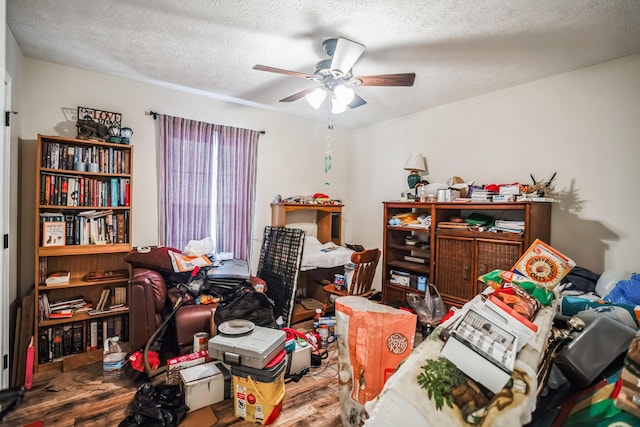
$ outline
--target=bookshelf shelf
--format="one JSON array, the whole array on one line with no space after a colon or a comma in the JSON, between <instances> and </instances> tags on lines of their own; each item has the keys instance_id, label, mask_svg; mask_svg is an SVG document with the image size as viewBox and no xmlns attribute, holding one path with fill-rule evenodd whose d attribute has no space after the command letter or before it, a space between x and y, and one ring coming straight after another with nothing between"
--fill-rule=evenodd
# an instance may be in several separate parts
<instances>
[{"instance_id":1,"label":"bookshelf shelf","mask_svg":"<svg viewBox=\"0 0 640 427\"><path fill-rule=\"evenodd\" d=\"M123 259L131 249L131 206L133 147L128 145L43 135L38 135L37 149L35 240L35 310L34 339L35 355L34 366L37 371L59 368L70 363L77 367L95 361L93 355L107 337L118 336L125 342L129 338L129 311L127 305L129 298L129 266ZM81 299L85 307L95 308L104 292L109 295L107 305L123 302L126 307L90 315L85 311L74 312L70 317L52 318L48 309L56 302ZM124 271L128 274L102 280L88 281L83 279L90 273ZM52 272L70 272L68 283L46 284L45 280ZM57 240L54 233L52 242L49 238L55 231L64 233L62 241ZM51 227L51 222L63 225Z\"/></svg>"},{"instance_id":2,"label":"bookshelf shelf","mask_svg":"<svg viewBox=\"0 0 640 427\"><path fill-rule=\"evenodd\" d=\"M91 315L84 313L74 314L72 317L59 319L53 319L45 320L40 322L40 328L45 327L77 322L82 322L90 320L95 320L108 317L117 315L128 314L129 310L127 309L125 310L116 310L109 312Z\"/></svg>"}]
</instances>

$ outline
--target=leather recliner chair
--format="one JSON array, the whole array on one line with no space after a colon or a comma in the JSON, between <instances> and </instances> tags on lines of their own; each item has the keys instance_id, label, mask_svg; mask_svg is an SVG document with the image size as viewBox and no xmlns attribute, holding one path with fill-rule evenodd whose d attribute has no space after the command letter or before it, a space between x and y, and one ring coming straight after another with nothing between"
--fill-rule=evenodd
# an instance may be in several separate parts
<instances>
[{"instance_id":1,"label":"leather recliner chair","mask_svg":"<svg viewBox=\"0 0 640 427\"><path fill-rule=\"evenodd\" d=\"M132 349L142 349L163 321L163 315L167 302L172 308L180 294L176 288L168 289L164 277L157 271L145 268L134 268L132 273L130 303L130 340ZM206 332L211 334L212 309L215 310L216 304L207 305L189 304L180 307L176 313L174 321L175 325L175 333L179 354L185 354L191 352L193 348L193 335L199 332Z\"/></svg>"},{"instance_id":2,"label":"leather recliner chair","mask_svg":"<svg viewBox=\"0 0 640 427\"><path fill-rule=\"evenodd\" d=\"M176 287L168 288L163 275L153 269L145 268L134 268L132 272L130 306L130 341L132 350L144 348L151 337L162 323L166 303L172 308L181 294ZM212 320L217 304L196 304L188 303L182 305L175 314L175 334L179 355L192 353L194 334L201 332L206 332L211 336L215 334L215 327ZM259 283L266 289L266 282L258 277L251 276L249 280L254 287Z\"/></svg>"}]
</instances>

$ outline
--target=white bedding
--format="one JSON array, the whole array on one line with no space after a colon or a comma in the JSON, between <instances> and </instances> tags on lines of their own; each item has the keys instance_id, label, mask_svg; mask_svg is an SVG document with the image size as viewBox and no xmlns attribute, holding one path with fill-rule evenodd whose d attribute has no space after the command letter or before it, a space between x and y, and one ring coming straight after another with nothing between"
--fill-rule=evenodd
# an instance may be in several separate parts
<instances>
[{"instance_id":1,"label":"white bedding","mask_svg":"<svg viewBox=\"0 0 640 427\"><path fill-rule=\"evenodd\" d=\"M301 265L301 270L304 271L316 268L328 268L341 266L350 261L351 255L354 251L338 245L332 242L322 244L316 237L307 235L304 242Z\"/></svg>"}]
</instances>

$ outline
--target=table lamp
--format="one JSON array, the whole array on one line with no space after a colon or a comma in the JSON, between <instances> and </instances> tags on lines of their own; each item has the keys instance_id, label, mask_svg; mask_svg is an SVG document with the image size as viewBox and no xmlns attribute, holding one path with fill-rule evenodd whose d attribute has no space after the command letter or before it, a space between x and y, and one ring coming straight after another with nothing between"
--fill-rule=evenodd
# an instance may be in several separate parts
<instances>
[{"instance_id":1,"label":"table lamp","mask_svg":"<svg viewBox=\"0 0 640 427\"><path fill-rule=\"evenodd\" d=\"M424 158L422 154L413 152L415 153L411 153L404 167L405 170L411 171L407 178L407 181L410 189L412 189L421 181L421 177L419 173L426 170L426 166Z\"/></svg>"}]
</instances>

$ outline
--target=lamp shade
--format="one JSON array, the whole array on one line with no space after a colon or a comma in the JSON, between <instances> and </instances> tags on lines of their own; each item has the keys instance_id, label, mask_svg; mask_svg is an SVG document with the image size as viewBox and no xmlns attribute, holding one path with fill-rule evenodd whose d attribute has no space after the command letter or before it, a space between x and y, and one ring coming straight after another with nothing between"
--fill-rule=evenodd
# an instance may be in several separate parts
<instances>
[{"instance_id":1,"label":"lamp shade","mask_svg":"<svg viewBox=\"0 0 640 427\"><path fill-rule=\"evenodd\" d=\"M411 153L404 167L405 170L414 171L425 171L426 167L424 158L422 154L413 152L415 153Z\"/></svg>"},{"instance_id":2,"label":"lamp shade","mask_svg":"<svg viewBox=\"0 0 640 427\"><path fill-rule=\"evenodd\" d=\"M307 101L314 109L318 109L324 100L326 96L326 91L320 87L305 95Z\"/></svg>"}]
</instances>

